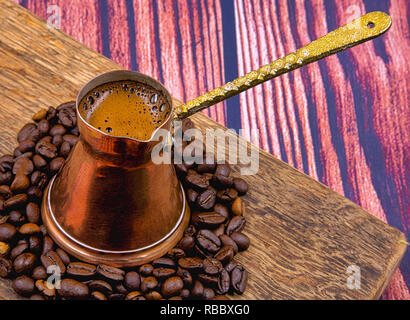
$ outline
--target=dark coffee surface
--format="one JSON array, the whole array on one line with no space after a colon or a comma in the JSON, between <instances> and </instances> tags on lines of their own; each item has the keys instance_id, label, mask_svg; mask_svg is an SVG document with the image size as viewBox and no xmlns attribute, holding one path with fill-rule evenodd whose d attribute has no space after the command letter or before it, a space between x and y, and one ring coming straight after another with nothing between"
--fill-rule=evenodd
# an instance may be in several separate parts
<instances>
[{"instance_id":1,"label":"dark coffee surface","mask_svg":"<svg viewBox=\"0 0 410 320\"><path fill-rule=\"evenodd\" d=\"M217 164L196 165L180 164L175 166L178 176L184 187L192 213L191 222L179 244L162 257L139 267L121 269L106 265L94 265L76 259L57 247L42 224L39 205L47 182L62 166L79 136L74 104L68 103L55 108L43 109L33 116L34 122L26 125L20 130L17 139L19 143L12 155L0 156L0 277L12 279L12 287L18 294L36 300L71 299L94 299L98 300L117 299L135 300L156 299L226 299L225 294L242 294L246 288L248 273L244 267L236 262L234 256L249 247L249 239L244 232L246 228L245 207L239 195L247 193L248 185L243 179L230 177L230 166ZM62 271L60 286L56 288L52 275L46 272L56 266ZM190 129L193 125L190 120L184 120L183 129Z\"/></svg>"}]
</instances>

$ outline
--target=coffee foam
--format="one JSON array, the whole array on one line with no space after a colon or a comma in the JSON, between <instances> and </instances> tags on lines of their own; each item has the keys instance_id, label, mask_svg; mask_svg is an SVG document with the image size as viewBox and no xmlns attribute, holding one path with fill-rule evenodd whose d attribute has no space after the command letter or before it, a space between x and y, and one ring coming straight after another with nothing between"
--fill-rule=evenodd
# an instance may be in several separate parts
<instances>
[{"instance_id":1,"label":"coffee foam","mask_svg":"<svg viewBox=\"0 0 410 320\"><path fill-rule=\"evenodd\" d=\"M134 138L140 140L149 140L155 130L167 120L171 108L170 104L162 93L148 85L139 83L134 81L118 81L108 83L98 86L86 94L79 103L79 112L90 125L107 134L117 136Z\"/></svg>"}]
</instances>

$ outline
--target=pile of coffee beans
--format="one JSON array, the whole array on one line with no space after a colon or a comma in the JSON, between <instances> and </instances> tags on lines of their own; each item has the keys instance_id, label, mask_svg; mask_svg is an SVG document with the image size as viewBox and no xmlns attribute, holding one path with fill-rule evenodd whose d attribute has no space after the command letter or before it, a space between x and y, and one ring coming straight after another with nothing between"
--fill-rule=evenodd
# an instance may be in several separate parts
<instances>
[{"instance_id":1,"label":"pile of coffee beans","mask_svg":"<svg viewBox=\"0 0 410 320\"><path fill-rule=\"evenodd\" d=\"M79 134L74 102L61 104L56 108L42 109L33 116L34 122L26 124L17 135L18 145L12 155L0 156L0 277L12 279L12 287L19 295L35 300L72 299L118 300L173 299L226 299L225 294L242 294L246 288L248 273L245 268L234 260L235 255L249 247L250 240L243 232L245 225L245 205L240 197L248 192L248 185L243 179L232 177L229 165L212 163L194 164L183 163L175 165L177 174L184 187L191 210L191 221L178 245L162 257L142 266L131 268L117 268L107 265L93 265L79 260L67 254L53 242L41 220L40 207L43 192L49 180L63 165L70 151L79 139ZM61 281L56 282L52 275L46 272L56 265L61 272ZM193 127L191 120L183 120L183 131Z\"/></svg>"}]
</instances>

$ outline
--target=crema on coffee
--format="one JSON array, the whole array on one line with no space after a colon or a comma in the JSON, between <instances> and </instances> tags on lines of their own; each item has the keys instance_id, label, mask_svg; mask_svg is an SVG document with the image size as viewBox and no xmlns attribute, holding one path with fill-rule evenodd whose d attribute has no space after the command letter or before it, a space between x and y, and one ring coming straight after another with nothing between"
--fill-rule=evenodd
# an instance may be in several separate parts
<instances>
[{"instance_id":1,"label":"crema on coffee","mask_svg":"<svg viewBox=\"0 0 410 320\"><path fill-rule=\"evenodd\" d=\"M108 83L98 86L85 95L80 102L79 107L80 112L84 119L91 125L104 133L116 136L134 138L140 140L149 140L156 129L168 118L171 106L164 96L157 90L148 85L139 83L134 81L118 81Z\"/></svg>"}]
</instances>

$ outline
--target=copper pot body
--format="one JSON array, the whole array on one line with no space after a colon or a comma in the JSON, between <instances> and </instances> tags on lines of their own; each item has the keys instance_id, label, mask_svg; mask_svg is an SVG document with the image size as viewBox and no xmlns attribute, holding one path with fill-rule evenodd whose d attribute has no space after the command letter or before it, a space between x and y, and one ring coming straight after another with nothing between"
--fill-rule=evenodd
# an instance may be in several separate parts
<instances>
[{"instance_id":1,"label":"copper pot body","mask_svg":"<svg viewBox=\"0 0 410 320\"><path fill-rule=\"evenodd\" d=\"M86 94L99 85L114 81L131 80L148 85L160 91L167 99L171 107L170 114L157 131L161 128L169 129L173 112L172 99L167 90L157 81L145 75L132 71L121 70L105 73L96 77L83 87L77 96L76 109L80 136L80 140L74 147L64 166L51 180L43 198L42 207L42 217L50 235L59 246L79 259L94 263L104 263L120 267L125 267L139 265L160 257L177 244L189 222L189 208L186 201L184 191L178 180L173 164L154 164L150 153L157 143L154 133L150 140L146 141L109 135L91 126L83 117L79 109L79 103ZM118 112L128 112L119 106Z\"/></svg>"}]
</instances>

